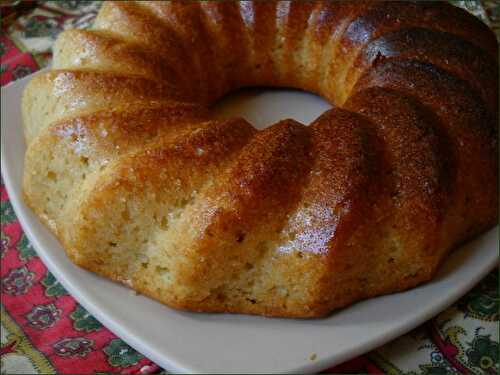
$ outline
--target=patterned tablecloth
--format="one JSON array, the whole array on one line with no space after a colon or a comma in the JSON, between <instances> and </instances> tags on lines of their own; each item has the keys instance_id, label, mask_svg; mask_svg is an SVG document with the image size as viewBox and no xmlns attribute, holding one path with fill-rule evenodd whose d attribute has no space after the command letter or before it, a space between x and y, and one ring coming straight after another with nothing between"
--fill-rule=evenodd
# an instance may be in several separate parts
<instances>
[{"instance_id":1,"label":"patterned tablecloth","mask_svg":"<svg viewBox=\"0 0 500 375\"><path fill-rule=\"evenodd\" d=\"M1 194L1 373L93 373L102 372L125 373L164 373L164 371L113 334L74 300L47 269L29 243L16 217L2 182ZM364 372L368 373L413 374L478 373L497 374L499 370L499 307L498 270L495 270L457 303L415 330L374 351L328 370L339 373ZM1 2L2 32L0 38L1 86L27 75L46 65L51 60L50 48L58 33L65 29L88 27L98 11L99 2L69 0L58 2L11 1ZM498 33L500 20L500 2L494 0L480 2L458 1L454 3L469 10L484 21Z\"/></svg>"}]
</instances>

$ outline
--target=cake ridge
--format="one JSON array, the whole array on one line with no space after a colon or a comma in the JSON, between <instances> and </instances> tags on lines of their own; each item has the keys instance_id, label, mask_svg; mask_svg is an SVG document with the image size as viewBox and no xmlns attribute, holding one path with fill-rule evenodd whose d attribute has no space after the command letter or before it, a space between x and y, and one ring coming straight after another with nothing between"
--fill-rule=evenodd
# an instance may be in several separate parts
<instances>
[{"instance_id":1,"label":"cake ridge","mask_svg":"<svg viewBox=\"0 0 500 375\"><path fill-rule=\"evenodd\" d=\"M372 67L382 60L396 60L411 59L430 63L435 66L447 71L464 80L482 97L491 110L495 110L498 106L498 90L495 86L495 80L490 79L497 74L494 60L483 50L463 39L442 31L438 31L417 27L412 27L389 32L370 42L359 54L355 64L365 69ZM350 72L352 82L349 86L356 82L362 69L358 75L354 69Z\"/></svg>"},{"instance_id":2,"label":"cake ridge","mask_svg":"<svg viewBox=\"0 0 500 375\"><path fill-rule=\"evenodd\" d=\"M54 62L53 69L92 69L98 71L111 72L142 76L147 79L165 81L174 84L179 81L181 85L186 85L186 80L182 76L182 71L175 67L163 63L164 56L160 55L154 50L146 48L135 42L128 41L116 33L112 33L108 30L92 30L70 29L60 34L53 48L55 53L58 57ZM67 55L62 46L67 44L78 46L79 51L72 50Z\"/></svg>"},{"instance_id":3,"label":"cake ridge","mask_svg":"<svg viewBox=\"0 0 500 375\"><path fill-rule=\"evenodd\" d=\"M192 65L188 63L191 59L190 54L183 42L172 30L166 28L167 25L152 12L149 12L147 8L140 6L133 2L117 2L109 1L104 2L94 22L94 29L110 31L139 44L143 44L146 42L163 58L172 59L169 63L175 65L175 69L183 77L191 77L185 82L186 88L197 94L196 99L205 98L199 94L201 79L199 75L200 73L199 69L193 69Z\"/></svg>"}]
</instances>

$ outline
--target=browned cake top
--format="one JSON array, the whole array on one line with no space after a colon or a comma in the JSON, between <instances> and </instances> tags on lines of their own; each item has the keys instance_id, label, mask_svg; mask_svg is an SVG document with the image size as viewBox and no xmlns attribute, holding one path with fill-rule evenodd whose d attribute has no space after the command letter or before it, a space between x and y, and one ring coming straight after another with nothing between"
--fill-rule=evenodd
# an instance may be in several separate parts
<instances>
[{"instance_id":1,"label":"browned cake top","mask_svg":"<svg viewBox=\"0 0 500 375\"><path fill-rule=\"evenodd\" d=\"M444 2L357 1L172 1L104 2L93 29L65 31L55 45L54 69L33 79L24 94L23 113L28 148L25 175L25 199L60 238L73 261L84 267L127 284L171 306L199 311L224 311L286 316L318 316L362 298L409 288L430 279L451 248L495 224L498 216L498 45L493 33L476 18ZM219 120L211 117L210 106L230 91L249 86L273 86L297 88L321 95L334 106L308 126L286 119L260 132L242 119Z\"/></svg>"}]
</instances>

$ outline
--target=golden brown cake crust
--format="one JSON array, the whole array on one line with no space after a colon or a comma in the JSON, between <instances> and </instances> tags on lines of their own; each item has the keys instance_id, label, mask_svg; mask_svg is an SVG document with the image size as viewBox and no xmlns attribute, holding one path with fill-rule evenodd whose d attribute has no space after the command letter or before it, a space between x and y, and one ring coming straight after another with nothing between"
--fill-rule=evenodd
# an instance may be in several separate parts
<instances>
[{"instance_id":1,"label":"golden brown cake crust","mask_svg":"<svg viewBox=\"0 0 500 375\"><path fill-rule=\"evenodd\" d=\"M444 2L352 1L206 1L104 2L92 30L70 30L62 33L55 44L53 69L32 79L23 95L22 110L27 148L24 175L24 200L59 239L72 261L84 268L123 283L174 308L205 312L226 312L288 317L319 317L364 298L404 290L431 279L452 248L494 226L498 219L498 45L494 34L476 18ZM211 115L209 106L228 93L244 86L294 87L320 94L335 106L307 126L287 119L259 132L242 119L219 120Z\"/></svg>"}]
</instances>

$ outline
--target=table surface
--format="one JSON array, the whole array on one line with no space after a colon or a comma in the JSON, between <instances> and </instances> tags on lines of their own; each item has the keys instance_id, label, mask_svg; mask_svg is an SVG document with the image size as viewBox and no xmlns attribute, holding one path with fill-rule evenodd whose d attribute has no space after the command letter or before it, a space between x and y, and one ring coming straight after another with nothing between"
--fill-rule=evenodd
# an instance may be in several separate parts
<instances>
[{"instance_id":1,"label":"table surface","mask_svg":"<svg viewBox=\"0 0 500 375\"><path fill-rule=\"evenodd\" d=\"M40 260L26 238L11 206L2 181L1 188L1 229L0 233L1 269L1 373L98 373L102 372L125 373L165 373L163 370L118 338L79 305L64 289ZM326 371L340 373L388 373L395 374L412 373L416 374L477 373L495 374L499 372L499 290L497 269L480 282L474 289L452 306L413 331L373 351ZM51 46L60 31L70 28L85 28L90 26L99 8L99 2L70 0L59 2L10 1L10 6L2 5L2 32L0 36L1 86L25 76L47 65L51 58ZM498 33L500 24L500 2L493 1L453 1L457 5L463 7L479 17Z\"/></svg>"}]
</instances>

